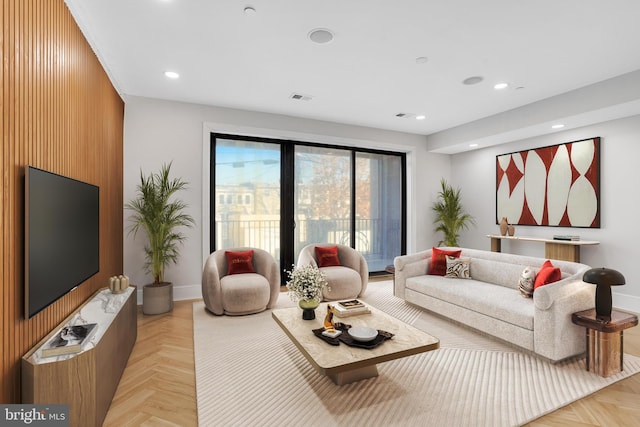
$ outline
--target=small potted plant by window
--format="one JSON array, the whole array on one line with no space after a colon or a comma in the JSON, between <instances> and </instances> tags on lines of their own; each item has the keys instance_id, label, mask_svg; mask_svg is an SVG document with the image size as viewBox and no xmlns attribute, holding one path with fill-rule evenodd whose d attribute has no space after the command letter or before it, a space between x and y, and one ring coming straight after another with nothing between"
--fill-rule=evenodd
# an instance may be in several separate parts
<instances>
[{"instance_id":1,"label":"small potted plant by window","mask_svg":"<svg viewBox=\"0 0 640 427\"><path fill-rule=\"evenodd\" d=\"M172 284L164 281L164 268L171 263L176 263L179 256L179 244L183 243L185 236L176 229L180 227L192 227L195 223L193 218L183 211L188 207L182 200L172 199L176 193L186 188L188 184L180 178L170 179L171 163L162 165L160 172L145 176L141 170L139 183L136 189L137 197L124 206L132 211L130 233L136 234L142 228L146 233L149 242L144 247L146 260L144 267L146 271L152 274L154 282L143 287L143 314L158 314L171 311L173 307L173 291Z\"/></svg>"}]
</instances>

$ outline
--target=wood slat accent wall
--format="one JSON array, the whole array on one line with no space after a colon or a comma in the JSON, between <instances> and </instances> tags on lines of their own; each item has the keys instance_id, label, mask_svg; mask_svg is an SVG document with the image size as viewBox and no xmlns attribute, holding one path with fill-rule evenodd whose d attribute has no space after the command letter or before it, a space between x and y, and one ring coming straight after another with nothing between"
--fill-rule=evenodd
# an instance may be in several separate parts
<instances>
[{"instance_id":1,"label":"wood slat accent wall","mask_svg":"<svg viewBox=\"0 0 640 427\"><path fill-rule=\"evenodd\" d=\"M63 0L3 0L0 12L0 104L2 108L0 127L2 146L0 153L2 196L0 200L1 240L0 249L1 260L0 323L1 356L0 401L6 403L20 403L20 357L98 289L107 285L108 277L123 272L123 128L124 104L77 25ZM100 186L100 271L75 290L28 321L24 318L24 168L30 165Z\"/></svg>"}]
</instances>

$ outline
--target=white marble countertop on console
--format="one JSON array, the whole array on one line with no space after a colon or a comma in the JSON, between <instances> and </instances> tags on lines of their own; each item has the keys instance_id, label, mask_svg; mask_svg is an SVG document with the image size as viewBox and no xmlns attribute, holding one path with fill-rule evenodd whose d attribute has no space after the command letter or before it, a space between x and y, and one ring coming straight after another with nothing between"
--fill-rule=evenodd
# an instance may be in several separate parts
<instances>
[{"instance_id":1,"label":"white marble countertop on console","mask_svg":"<svg viewBox=\"0 0 640 427\"><path fill-rule=\"evenodd\" d=\"M118 312L132 293L136 290L136 286L131 286L122 293L118 294L113 294L107 287L95 295L81 307L79 311L66 323L59 326L52 337L60 331L63 327L94 323L99 324L96 332L90 340L84 347L81 352L51 357L42 357L40 349L34 352L29 361L35 364L40 364L54 362L72 358L94 347L99 342L103 335L115 318Z\"/></svg>"},{"instance_id":2,"label":"white marble countertop on console","mask_svg":"<svg viewBox=\"0 0 640 427\"><path fill-rule=\"evenodd\" d=\"M493 239L518 240L527 241L531 241L547 243L551 243L571 245L597 245L601 242L596 241L584 240L561 240L542 238L537 237L517 236L505 236L499 235L487 234L486 236Z\"/></svg>"}]
</instances>

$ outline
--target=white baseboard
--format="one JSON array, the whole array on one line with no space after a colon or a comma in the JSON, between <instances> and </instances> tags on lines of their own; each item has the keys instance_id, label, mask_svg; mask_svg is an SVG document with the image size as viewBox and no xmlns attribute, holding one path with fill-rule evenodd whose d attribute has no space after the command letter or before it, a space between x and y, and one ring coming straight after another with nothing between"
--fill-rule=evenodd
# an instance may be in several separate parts
<instances>
[{"instance_id":1,"label":"white baseboard","mask_svg":"<svg viewBox=\"0 0 640 427\"><path fill-rule=\"evenodd\" d=\"M630 311L636 313L640 313L640 297L625 294L616 292L612 292L613 307L626 311Z\"/></svg>"},{"instance_id":2,"label":"white baseboard","mask_svg":"<svg viewBox=\"0 0 640 427\"><path fill-rule=\"evenodd\" d=\"M201 284L194 284L190 285L174 285L173 290L173 297L174 301L197 299L202 299ZM142 302L143 294L142 287L140 286L137 291L137 304L142 306Z\"/></svg>"}]
</instances>

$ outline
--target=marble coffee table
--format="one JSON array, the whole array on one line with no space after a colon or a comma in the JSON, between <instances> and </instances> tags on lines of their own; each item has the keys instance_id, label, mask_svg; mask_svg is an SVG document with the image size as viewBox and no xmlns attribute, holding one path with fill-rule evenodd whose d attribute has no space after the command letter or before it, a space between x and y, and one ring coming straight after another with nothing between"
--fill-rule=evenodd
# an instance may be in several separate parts
<instances>
[{"instance_id":1,"label":"marble coffee table","mask_svg":"<svg viewBox=\"0 0 640 427\"><path fill-rule=\"evenodd\" d=\"M394 334L393 338L386 341L374 349L366 349L349 346L341 342L339 346L333 346L315 336L312 330L321 327L328 305L324 302L316 310L316 320L302 320L302 310L297 307L272 310L272 317L310 363L319 373L327 376L338 386L379 375L376 364L396 359L438 349L440 344L438 339L379 310L369 306L371 313L346 318L334 317L335 321L357 326L367 326Z\"/></svg>"}]
</instances>

